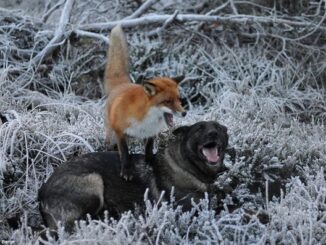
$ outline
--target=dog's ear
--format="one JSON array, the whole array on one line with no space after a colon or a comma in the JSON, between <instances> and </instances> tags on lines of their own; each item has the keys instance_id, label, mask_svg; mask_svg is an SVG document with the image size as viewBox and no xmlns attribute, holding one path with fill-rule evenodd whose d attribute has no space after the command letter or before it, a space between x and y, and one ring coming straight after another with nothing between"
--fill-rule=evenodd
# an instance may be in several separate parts
<instances>
[{"instance_id":1,"label":"dog's ear","mask_svg":"<svg viewBox=\"0 0 326 245\"><path fill-rule=\"evenodd\" d=\"M181 126L173 130L172 134L176 136L182 135L186 134L189 130L190 126Z\"/></svg>"},{"instance_id":2,"label":"dog's ear","mask_svg":"<svg viewBox=\"0 0 326 245\"><path fill-rule=\"evenodd\" d=\"M153 96L155 95L157 91L156 92L156 88L154 84L149 82L144 82L143 85L145 91L149 96Z\"/></svg>"},{"instance_id":3,"label":"dog's ear","mask_svg":"<svg viewBox=\"0 0 326 245\"><path fill-rule=\"evenodd\" d=\"M223 132L227 134L228 129L227 128L227 127L217 122L214 122L216 126L216 127L218 130L222 130Z\"/></svg>"},{"instance_id":4,"label":"dog's ear","mask_svg":"<svg viewBox=\"0 0 326 245\"><path fill-rule=\"evenodd\" d=\"M185 76L183 75L179 75L181 76L178 76L171 78L173 80L178 84L185 79Z\"/></svg>"},{"instance_id":5,"label":"dog's ear","mask_svg":"<svg viewBox=\"0 0 326 245\"><path fill-rule=\"evenodd\" d=\"M219 124L219 128L224 132L225 136L225 139L223 136L224 140L224 146L227 147L229 138L227 131L228 130L226 126Z\"/></svg>"},{"instance_id":6,"label":"dog's ear","mask_svg":"<svg viewBox=\"0 0 326 245\"><path fill-rule=\"evenodd\" d=\"M227 133L227 127L222 125L220 125L220 126L225 133Z\"/></svg>"}]
</instances>

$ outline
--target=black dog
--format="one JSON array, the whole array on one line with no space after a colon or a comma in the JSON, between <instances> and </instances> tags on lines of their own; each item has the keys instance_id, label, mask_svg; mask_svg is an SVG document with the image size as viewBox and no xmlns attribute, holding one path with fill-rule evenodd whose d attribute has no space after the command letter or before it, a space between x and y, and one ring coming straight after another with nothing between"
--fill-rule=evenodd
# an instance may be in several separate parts
<instances>
[{"instance_id":1,"label":"black dog","mask_svg":"<svg viewBox=\"0 0 326 245\"><path fill-rule=\"evenodd\" d=\"M191 126L183 126L178 128L170 135L161 140L157 154L151 157L151 166L145 165L144 155L136 154L132 156L132 160L136 167L133 181L127 182L119 177L121 166L118 152L91 153L79 157L57 168L49 179L42 187L39 192L40 210L46 225L51 228L56 229L57 221L62 221L69 232L73 227L74 221L83 218L86 214L97 215L103 210L108 210L111 216L116 216L127 210L133 209L135 204L142 205L145 189L149 188L150 198L157 200L163 190L168 193L174 185L176 203L183 205L184 210L191 208L191 197L196 201L204 197L204 192L208 191L208 186L213 183L218 173L224 170L223 161L225 152L228 142L227 128L214 121L199 122Z\"/></svg>"}]
</instances>

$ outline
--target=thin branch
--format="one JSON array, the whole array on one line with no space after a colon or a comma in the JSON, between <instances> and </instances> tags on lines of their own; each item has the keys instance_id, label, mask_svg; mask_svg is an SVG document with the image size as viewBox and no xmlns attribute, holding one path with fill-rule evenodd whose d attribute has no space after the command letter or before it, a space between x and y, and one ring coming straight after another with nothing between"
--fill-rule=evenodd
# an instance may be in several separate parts
<instances>
[{"instance_id":1,"label":"thin branch","mask_svg":"<svg viewBox=\"0 0 326 245\"><path fill-rule=\"evenodd\" d=\"M19 12L21 12L21 10L12 9L8 9L0 7L0 12L4 12L13 14Z\"/></svg>"},{"instance_id":2,"label":"thin branch","mask_svg":"<svg viewBox=\"0 0 326 245\"><path fill-rule=\"evenodd\" d=\"M140 16L148 9L157 2L159 1L157 0L148 0L143 4L131 15L123 19L126 19L124 20L132 19L136 18Z\"/></svg>"},{"instance_id":3,"label":"thin branch","mask_svg":"<svg viewBox=\"0 0 326 245\"><path fill-rule=\"evenodd\" d=\"M326 17L326 12L325 12L321 20L315 25L313 30L306 34L295 39L295 40L299 41L297 40L301 40L311 35L321 27L321 26L324 21Z\"/></svg>"},{"instance_id":4,"label":"thin branch","mask_svg":"<svg viewBox=\"0 0 326 245\"><path fill-rule=\"evenodd\" d=\"M237 9L233 1L234 0L229 0L230 6L231 7L234 14L237 15L239 14Z\"/></svg>"},{"instance_id":5,"label":"thin branch","mask_svg":"<svg viewBox=\"0 0 326 245\"><path fill-rule=\"evenodd\" d=\"M60 1L47 11L44 14L41 19L41 20L43 23L47 22L48 18L52 15L52 13L60 7L64 2L64 0L62 0Z\"/></svg>"},{"instance_id":6,"label":"thin branch","mask_svg":"<svg viewBox=\"0 0 326 245\"><path fill-rule=\"evenodd\" d=\"M272 9L267 7L263 5L258 4L252 1L239 0L237 1L233 1L233 3L239 5L239 4L246 5L250 5L250 6L258 8L262 10L270 12Z\"/></svg>"},{"instance_id":7,"label":"thin branch","mask_svg":"<svg viewBox=\"0 0 326 245\"><path fill-rule=\"evenodd\" d=\"M51 0L44 0L45 4L44 11L44 13L48 11L50 9L51 5Z\"/></svg>"},{"instance_id":8,"label":"thin branch","mask_svg":"<svg viewBox=\"0 0 326 245\"><path fill-rule=\"evenodd\" d=\"M227 1L216 8L211 10L204 15L210 16L211 15L215 15L220 11L227 7L229 5L229 1ZM196 28L198 30L202 28L204 24L204 22L201 23L200 22Z\"/></svg>"},{"instance_id":9,"label":"thin branch","mask_svg":"<svg viewBox=\"0 0 326 245\"><path fill-rule=\"evenodd\" d=\"M78 36L82 36L94 38L104 41L107 44L109 44L109 38L103 35L92 32L84 31L77 29L78 30L73 30L74 33Z\"/></svg>"},{"instance_id":10,"label":"thin branch","mask_svg":"<svg viewBox=\"0 0 326 245\"><path fill-rule=\"evenodd\" d=\"M61 15L59 25L56 31L56 35L62 33L64 33L66 27L69 22L71 10L74 3L74 0L66 0L66 2Z\"/></svg>"},{"instance_id":11,"label":"thin branch","mask_svg":"<svg viewBox=\"0 0 326 245\"><path fill-rule=\"evenodd\" d=\"M217 7L218 8L213 9L206 13L206 15L211 15L215 14L226 7L229 3L229 1L228 1L224 3Z\"/></svg>"},{"instance_id":12,"label":"thin branch","mask_svg":"<svg viewBox=\"0 0 326 245\"><path fill-rule=\"evenodd\" d=\"M41 52L37 55L30 61L30 65L37 65L41 63L43 59L53 52L57 46L64 42L67 37L68 36L69 36L68 32L66 32L66 28L69 23L70 15L74 1L75 0L66 0L66 2L62 11L59 23L57 28L55 31L54 36L51 40Z\"/></svg>"},{"instance_id":13,"label":"thin branch","mask_svg":"<svg viewBox=\"0 0 326 245\"><path fill-rule=\"evenodd\" d=\"M174 21L179 13L179 12L177 9L172 16L170 17L172 18L167 19L162 26L163 27L160 27L152 31L148 34L149 37L155 35L156 35L164 30L170 23Z\"/></svg>"}]
</instances>

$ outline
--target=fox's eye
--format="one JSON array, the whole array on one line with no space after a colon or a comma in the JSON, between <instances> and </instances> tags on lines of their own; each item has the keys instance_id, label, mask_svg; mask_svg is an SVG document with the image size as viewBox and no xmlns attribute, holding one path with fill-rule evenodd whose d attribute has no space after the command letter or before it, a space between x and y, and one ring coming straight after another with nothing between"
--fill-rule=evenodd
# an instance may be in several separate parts
<instances>
[{"instance_id":1,"label":"fox's eye","mask_svg":"<svg viewBox=\"0 0 326 245\"><path fill-rule=\"evenodd\" d=\"M168 104L172 104L174 102L171 100L166 100L165 103Z\"/></svg>"}]
</instances>

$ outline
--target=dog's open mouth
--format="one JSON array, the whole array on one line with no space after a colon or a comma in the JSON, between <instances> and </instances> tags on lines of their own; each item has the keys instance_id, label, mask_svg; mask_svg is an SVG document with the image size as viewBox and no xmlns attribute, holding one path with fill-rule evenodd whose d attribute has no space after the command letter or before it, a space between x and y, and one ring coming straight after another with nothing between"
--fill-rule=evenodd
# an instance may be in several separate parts
<instances>
[{"instance_id":1,"label":"dog's open mouth","mask_svg":"<svg viewBox=\"0 0 326 245\"><path fill-rule=\"evenodd\" d=\"M220 159L218 146L216 142L210 142L205 144L200 148L201 152L206 159L209 164L214 165L218 164L218 163Z\"/></svg>"},{"instance_id":2,"label":"dog's open mouth","mask_svg":"<svg viewBox=\"0 0 326 245\"><path fill-rule=\"evenodd\" d=\"M171 113L165 112L164 115L165 120L167 125L170 127L174 126L173 125L173 114Z\"/></svg>"}]
</instances>

